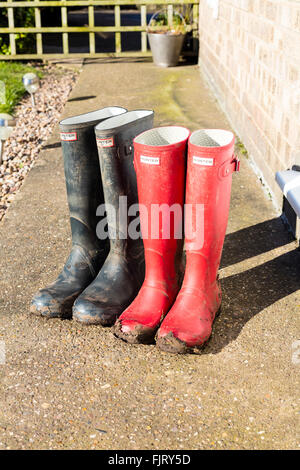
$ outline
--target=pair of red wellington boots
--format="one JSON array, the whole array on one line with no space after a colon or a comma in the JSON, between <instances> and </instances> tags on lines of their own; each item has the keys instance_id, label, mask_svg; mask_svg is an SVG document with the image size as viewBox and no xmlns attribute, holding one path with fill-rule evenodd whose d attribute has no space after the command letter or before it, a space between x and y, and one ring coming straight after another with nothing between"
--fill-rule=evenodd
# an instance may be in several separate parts
<instances>
[{"instance_id":1,"label":"pair of red wellington boots","mask_svg":"<svg viewBox=\"0 0 300 470\"><path fill-rule=\"evenodd\" d=\"M134 139L134 162L137 178L141 228L145 253L146 273L144 282L136 298L121 315L114 326L114 335L130 343L152 343L156 336L156 344L162 350L173 353L197 352L211 336L213 321L220 310L221 302L221 290L217 275L221 257L229 213L232 173L239 170L239 161L234 155L234 137L231 132L223 130L199 130L191 134L187 128L174 126L157 128L145 131ZM183 281L180 288L180 261L182 257L183 237L185 242L186 263ZM184 237L181 235L184 224Z\"/></svg>"}]
</instances>

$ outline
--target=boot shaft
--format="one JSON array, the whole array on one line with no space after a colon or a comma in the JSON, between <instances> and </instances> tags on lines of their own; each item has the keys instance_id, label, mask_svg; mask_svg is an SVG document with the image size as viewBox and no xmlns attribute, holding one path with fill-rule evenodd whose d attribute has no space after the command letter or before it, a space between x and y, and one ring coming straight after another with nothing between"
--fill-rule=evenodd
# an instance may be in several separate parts
<instances>
[{"instance_id":1,"label":"boot shaft","mask_svg":"<svg viewBox=\"0 0 300 470\"><path fill-rule=\"evenodd\" d=\"M205 275L210 282L214 282L220 262L228 219L231 193L232 173L238 169L238 162L234 155L234 136L230 131L210 129L196 131L190 136L188 148L188 157L185 206L185 246L187 257L187 262L190 266L188 273L192 273L190 277L197 283L200 276ZM191 271L197 272L195 277Z\"/></svg>"},{"instance_id":2,"label":"boot shaft","mask_svg":"<svg viewBox=\"0 0 300 470\"><path fill-rule=\"evenodd\" d=\"M70 216L72 239L73 244L77 244L88 249L92 249L99 244L96 234L96 226L97 222L96 215L97 207L104 201L101 177L96 142L94 132L94 126L98 123L112 116L126 112L125 108L113 107L108 107L92 112L65 119L60 122L61 140L68 201Z\"/></svg>"},{"instance_id":3,"label":"boot shaft","mask_svg":"<svg viewBox=\"0 0 300 470\"><path fill-rule=\"evenodd\" d=\"M107 213L108 231L111 247L114 251L134 257L143 252L142 240L132 240L128 231L128 227L135 216L128 216L128 210L131 206L136 205L136 215L138 212L138 201L136 175L133 164L133 139L140 133L153 127L154 112L150 110L136 110L128 112L122 116L114 117L96 126L95 131L102 177L106 212Z\"/></svg>"},{"instance_id":4,"label":"boot shaft","mask_svg":"<svg viewBox=\"0 0 300 470\"><path fill-rule=\"evenodd\" d=\"M141 224L146 261L146 282L154 285L161 280L167 284L169 278L172 282L177 276L177 270L175 265L179 263L182 245L184 188L186 160L186 147L190 131L186 128L174 126L168 126L154 129L145 132L134 139L135 156L134 161L137 175Z\"/></svg>"}]
</instances>

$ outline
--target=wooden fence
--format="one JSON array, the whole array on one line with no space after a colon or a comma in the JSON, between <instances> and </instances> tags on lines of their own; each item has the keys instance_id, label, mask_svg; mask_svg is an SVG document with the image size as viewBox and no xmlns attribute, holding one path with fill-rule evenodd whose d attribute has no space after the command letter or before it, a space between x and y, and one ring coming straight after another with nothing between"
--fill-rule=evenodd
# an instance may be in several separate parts
<instances>
[{"instance_id":1,"label":"wooden fence","mask_svg":"<svg viewBox=\"0 0 300 470\"><path fill-rule=\"evenodd\" d=\"M8 1L0 1L0 9L7 8L8 27L0 27L0 35L9 34L9 54L0 54L0 60L21 59L38 59L74 57L102 57L147 56L151 54L147 49L147 9L159 6L167 9L170 18L174 9L188 5L192 10L191 22L187 27L187 31L192 31L193 37L197 37L198 31L199 0L105 0L90 0L82 1L78 0L46 1L35 0L23 1L6 0ZM18 53L16 45L16 35L21 33L25 34L32 33L36 34L36 52L32 54L24 54ZM89 52L69 53L69 33L87 33L89 37ZM55 53L51 54L43 52L43 40L42 35L46 33L62 33L62 53ZM35 26L25 27L15 27L14 10L18 8L34 8L35 18ZM41 17L41 8L49 8L51 7L59 7L61 11L61 26L43 27ZM140 8L140 26L121 26L121 6L136 7ZM96 8L110 6L114 11L115 26L95 26L95 19L94 12ZM121 42L121 33L141 32L141 49L136 51L122 51ZM115 33L115 52L96 51L95 38L96 33ZM78 26L68 26L68 10L74 7L88 8L88 25Z\"/></svg>"}]
</instances>

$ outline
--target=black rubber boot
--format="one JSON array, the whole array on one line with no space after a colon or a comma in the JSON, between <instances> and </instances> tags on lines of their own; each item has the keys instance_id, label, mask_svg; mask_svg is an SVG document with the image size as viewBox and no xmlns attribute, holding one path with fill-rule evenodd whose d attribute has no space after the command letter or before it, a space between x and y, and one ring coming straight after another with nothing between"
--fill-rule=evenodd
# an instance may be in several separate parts
<instances>
[{"instance_id":1,"label":"black rubber boot","mask_svg":"<svg viewBox=\"0 0 300 470\"><path fill-rule=\"evenodd\" d=\"M72 247L71 252L62 271L54 283L40 290L34 297L32 301L30 311L35 314L50 318L69 318L72 314L72 305L77 297L92 281L96 277L106 258L109 251L109 241L100 241L96 235L96 225L99 220L96 216L97 208L104 200L97 147L94 130L95 125L110 117L126 112L125 108L113 107L108 107L100 110L61 120L60 125L63 157L71 226L72 240Z\"/></svg>"},{"instance_id":2,"label":"black rubber boot","mask_svg":"<svg viewBox=\"0 0 300 470\"><path fill-rule=\"evenodd\" d=\"M134 240L126 236L129 224L133 219L125 213L124 223L119 225L120 197L127 196L127 207L138 203L136 176L133 164L133 140L137 135L145 130L152 128L154 111L142 110L128 112L126 115L112 118L98 125L95 129L97 139L108 224L108 233L110 240L110 252L101 270L96 278L78 298L73 307L73 319L86 324L100 324L104 326L112 326L123 310L130 304L137 294L144 279L145 272L143 243L141 238Z\"/></svg>"}]
</instances>

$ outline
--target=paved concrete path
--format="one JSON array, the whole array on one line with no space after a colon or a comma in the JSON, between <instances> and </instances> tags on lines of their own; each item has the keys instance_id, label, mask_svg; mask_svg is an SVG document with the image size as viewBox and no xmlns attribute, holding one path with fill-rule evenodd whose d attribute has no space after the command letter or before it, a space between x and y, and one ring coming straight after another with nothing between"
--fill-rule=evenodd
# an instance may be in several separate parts
<instances>
[{"instance_id":1,"label":"paved concrete path","mask_svg":"<svg viewBox=\"0 0 300 470\"><path fill-rule=\"evenodd\" d=\"M56 130L0 226L1 259L0 338L6 344L6 365L0 365L0 448L70 449L74 448L127 449L297 448L297 400L299 396L299 356L294 348L299 337L299 274L300 258L296 244L285 230L247 160L243 157L241 173L234 176L231 210L221 269L224 298L222 314L216 321L212 338L202 355L175 356L160 352L155 346L131 346L114 338L110 330L99 327L83 327L70 321L53 320L47 321L28 314L30 299L37 289L54 280L69 252L70 237L61 152ZM156 111L155 124L184 124L193 130L202 127L230 127L201 78L199 70L195 65L166 70L157 68L151 63L100 63L95 61L84 66L77 85L64 111L64 117L109 105L120 105L129 108L152 108Z\"/></svg>"}]
</instances>

